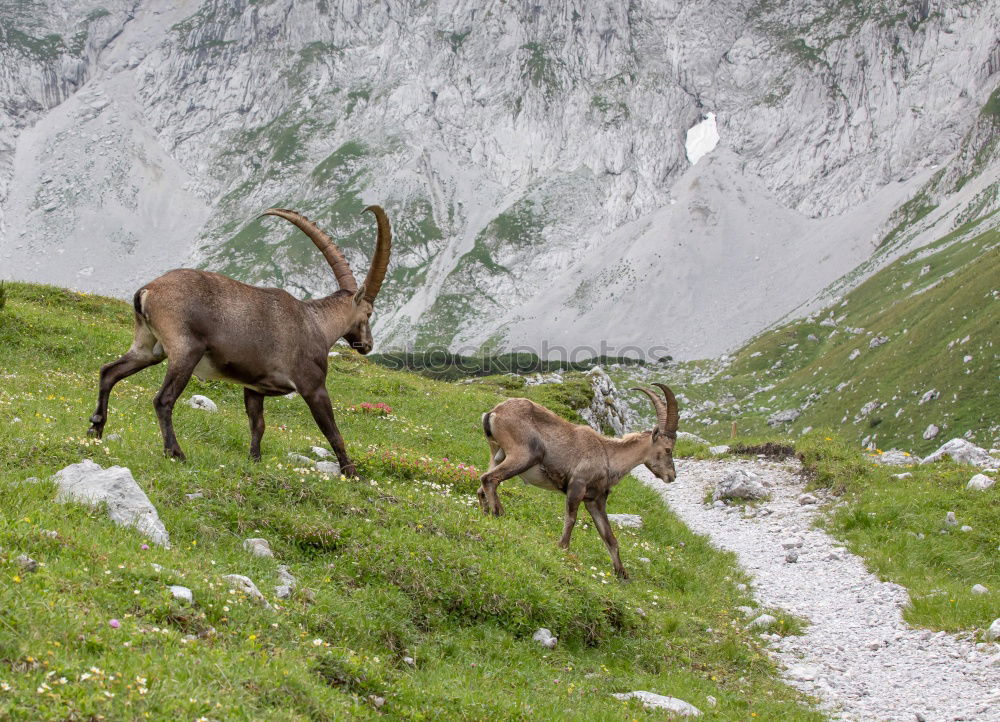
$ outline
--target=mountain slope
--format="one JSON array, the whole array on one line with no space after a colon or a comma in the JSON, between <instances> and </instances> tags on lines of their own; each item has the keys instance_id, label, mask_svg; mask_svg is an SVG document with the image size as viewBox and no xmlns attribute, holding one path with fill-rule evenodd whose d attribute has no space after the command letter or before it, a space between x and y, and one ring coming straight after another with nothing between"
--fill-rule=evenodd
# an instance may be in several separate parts
<instances>
[{"instance_id":1,"label":"mountain slope","mask_svg":"<svg viewBox=\"0 0 1000 722\"><path fill-rule=\"evenodd\" d=\"M320 221L344 245L355 268L366 263L372 232L357 213L368 201L385 204L397 227L397 254L380 306L377 335L382 346L444 343L457 350L564 345L666 347L679 357L711 355L733 346L809 300L869 256L892 213L952 157L995 87L1000 60L1000 16L992 2L812 6L797 2L586 3L552 6L505 3L386 3L373 10L353 3L302 0L104 3L8 3L0 49L7 69L0 77L0 259L5 277L29 277L125 295L137 284L173 264L200 264L311 296L332 287L315 251L289 228L250 220L264 207L292 205ZM717 117L721 145L692 168L685 156L685 132L710 111ZM797 262L791 282L775 273L789 257ZM747 308L737 323L724 310Z\"/></svg>"},{"instance_id":2,"label":"mountain slope","mask_svg":"<svg viewBox=\"0 0 1000 722\"><path fill-rule=\"evenodd\" d=\"M703 435L721 440L728 437L732 420L741 434L756 434L770 429L796 435L808 427L839 428L843 437L886 449L896 447L924 455L955 436L964 436L987 448L1000 445L1000 429L996 417L1000 355L996 342L1000 335L1000 287L1000 212L965 224L930 245L911 251L878 272L834 304L803 319L767 331L724 360L686 364L673 369L647 371L684 390L688 404L683 416L704 425ZM932 424L939 429L928 439L924 434ZM771 417L792 409L782 422ZM628 371L611 372L621 379Z\"/></svg>"},{"instance_id":3,"label":"mountain slope","mask_svg":"<svg viewBox=\"0 0 1000 722\"><path fill-rule=\"evenodd\" d=\"M78 718L343 719L513 718L626 719L658 715L610 695L642 688L682 697L705 711L704 719L821 719L779 680L757 637L736 621L735 607L751 600L731 559L685 529L650 490L626 478L611 499L612 510L641 513L643 529L618 531L622 556L635 581L614 583L606 553L594 529L579 525L568 555L555 545L562 523L561 498L515 482L503 485L507 516L483 517L474 498L477 473L464 465L482 463L486 450L478 415L503 397L490 387L445 384L375 366L347 350L332 359L329 386L341 427L365 480L331 479L289 456L322 441L301 399L268 399L262 463L248 462L246 421L238 386L193 381L188 392L208 393L219 405L215 415L177 404L176 429L189 458L184 464L165 459L150 401L164 373L160 365L124 381L113 392L106 441L96 442L83 435L95 395L97 368L129 345L132 309L126 303L52 288L12 284L0 316L0 448L0 718L19 720ZM84 458L128 467L156 506L171 537L172 549L144 548L142 535L113 525L100 510L54 503L50 474ZM275 609L264 609L222 578L232 573L250 576ZM288 600L275 596L279 563L286 565L299 584ZM277 558L254 558L242 546L247 537L267 538ZM530 637L542 625L560 638L555 650L544 649ZM365 401L389 403L389 417L349 410ZM193 590L191 606L171 599L168 584ZM18 564L23 553L40 563L33 572ZM778 612L784 633L794 622Z\"/></svg>"}]
</instances>

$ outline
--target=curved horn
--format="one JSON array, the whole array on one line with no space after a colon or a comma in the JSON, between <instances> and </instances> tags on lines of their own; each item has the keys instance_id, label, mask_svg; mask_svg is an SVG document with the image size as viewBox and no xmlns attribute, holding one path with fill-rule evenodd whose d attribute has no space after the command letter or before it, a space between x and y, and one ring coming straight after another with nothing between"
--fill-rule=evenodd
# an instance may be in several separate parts
<instances>
[{"instance_id":1,"label":"curved horn","mask_svg":"<svg viewBox=\"0 0 1000 722\"><path fill-rule=\"evenodd\" d=\"M315 244L329 264L334 274L340 289L355 293L358 288L357 282L342 251L331 239L329 235L324 232L313 222L300 213L292 210L277 208L271 208L261 213L258 218L268 215L280 217L290 222L301 230Z\"/></svg>"},{"instance_id":2,"label":"curved horn","mask_svg":"<svg viewBox=\"0 0 1000 722\"><path fill-rule=\"evenodd\" d=\"M382 207L377 205L372 205L365 208L363 212L370 212L375 216L377 224L377 236L376 247L369 270L363 285L365 299L373 303L382 285L389 263L391 244L391 227L386 214Z\"/></svg>"},{"instance_id":3,"label":"curved horn","mask_svg":"<svg viewBox=\"0 0 1000 722\"><path fill-rule=\"evenodd\" d=\"M667 406L666 425L664 429L667 434L676 437L676 434L679 422L679 416L678 405L674 394L669 387L661 383L654 383L653 385L661 389L667 402Z\"/></svg>"},{"instance_id":4,"label":"curved horn","mask_svg":"<svg viewBox=\"0 0 1000 722\"><path fill-rule=\"evenodd\" d=\"M649 389L641 387L631 387L630 390L643 392L649 397L654 407L656 414L658 428L662 431L666 432L666 426L668 410L663 401L656 393Z\"/></svg>"}]
</instances>

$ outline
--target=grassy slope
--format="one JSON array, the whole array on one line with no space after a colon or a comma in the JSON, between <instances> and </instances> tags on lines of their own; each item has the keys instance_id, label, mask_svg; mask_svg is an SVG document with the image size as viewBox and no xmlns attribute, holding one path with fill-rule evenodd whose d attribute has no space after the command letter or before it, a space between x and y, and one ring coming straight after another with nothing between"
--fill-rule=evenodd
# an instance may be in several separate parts
<instances>
[{"instance_id":1,"label":"grassy slope","mask_svg":"<svg viewBox=\"0 0 1000 722\"><path fill-rule=\"evenodd\" d=\"M734 607L749 601L734 585L743 580L730 558L688 532L650 493L629 478L612 497L612 511L642 513L646 527L618 534L633 583L617 584L595 530L580 525L568 555L555 546L561 523L561 497L511 483L503 487L508 516L485 519L473 504L474 479L453 463L482 463L485 452L478 415L503 397L488 385L453 386L381 368L348 354L335 359L328 383L351 451L359 459L366 481L327 480L289 463L286 454L321 441L300 399L269 399L263 463L246 461L247 435L239 388L193 381L188 393L205 392L220 404L216 415L178 405L175 418L188 463L164 460L150 402L163 372L162 365L127 380L114 391L107 433L121 433L121 441L90 442L83 435L92 408L97 368L129 346L131 320L127 304L53 289L13 284L0 319L0 718L109 718L320 719L390 715L407 719L540 717L622 719L655 714L610 698L610 692L647 689L682 697L705 710L707 719L818 719L776 676L756 642L735 621ZM159 510L175 548L141 550L142 538L84 507L54 505L51 483L30 483L82 458L129 467ZM279 560L299 579L300 592L270 612L231 592L220 576L236 572L252 577L272 602ZM278 560L251 559L240 546L250 535L269 538ZM345 411L363 401L386 401L396 412L389 419ZM169 600L169 582L193 588L196 604L189 609ZM561 637L556 650L543 650L529 638L542 625ZM23 572L14 561L23 552L44 564L36 573ZM369 696L387 698L378 711ZM208 636L186 642L185 633Z\"/></svg>"},{"instance_id":2,"label":"grassy slope","mask_svg":"<svg viewBox=\"0 0 1000 722\"><path fill-rule=\"evenodd\" d=\"M735 354L732 363L718 371L707 383L690 383L708 364L695 361L663 372L665 377L683 389L693 405L706 400L721 402L718 408L700 411L689 429L711 439L727 439L733 419L742 433L757 434L770 431L765 419L782 409L801 408L802 416L777 430L795 434L807 427L834 427L842 436L859 441L866 438L882 448L899 447L921 455L938 447L943 441L973 431L975 441L988 447L1000 437L996 416L1000 351L993 343L1000 337L1000 290L1000 230L979 231L974 224L968 224L927 247L905 255L847 294L839 304L814 316L765 332ZM931 422L942 429L935 440L923 440L922 434ZM921 405L922 394L935 388L942 394L937 399ZM873 349L868 344L877 335L886 335L890 341ZM836 328L819 324L831 311L838 322ZM859 411L872 401L878 407L863 416ZM849 360L855 348L861 355Z\"/></svg>"}]
</instances>

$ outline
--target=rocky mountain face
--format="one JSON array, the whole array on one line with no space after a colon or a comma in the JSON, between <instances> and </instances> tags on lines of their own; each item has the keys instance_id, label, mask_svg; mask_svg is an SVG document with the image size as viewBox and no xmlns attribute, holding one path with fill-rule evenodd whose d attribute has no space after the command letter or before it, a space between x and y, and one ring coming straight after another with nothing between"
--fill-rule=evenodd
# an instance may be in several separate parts
<instances>
[{"instance_id":1,"label":"rocky mountain face","mask_svg":"<svg viewBox=\"0 0 1000 722\"><path fill-rule=\"evenodd\" d=\"M376 6L331 0L0 0L0 277L46 281L122 296L169 267L193 264L309 296L329 292L335 284L317 251L294 228L254 216L268 206L294 207L319 222L344 247L357 273L363 273L375 236L363 205L382 203L395 223L394 261L377 307L376 338L382 348L443 344L458 352L526 347L547 355L636 352L687 357L718 354L807 303L869 258L875 268L924 238L996 210L998 173L994 91L1000 79L1000 2L991 1L892 3L723 0L547 3L388 0Z\"/></svg>"}]
</instances>

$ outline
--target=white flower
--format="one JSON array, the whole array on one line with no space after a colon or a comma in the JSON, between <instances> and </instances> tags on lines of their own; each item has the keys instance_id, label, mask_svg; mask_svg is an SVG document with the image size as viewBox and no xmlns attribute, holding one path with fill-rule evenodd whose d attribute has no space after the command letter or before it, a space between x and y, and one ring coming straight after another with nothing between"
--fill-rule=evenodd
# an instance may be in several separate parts
<instances>
[{"instance_id":1,"label":"white flower","mask_svg":"<svg viewBox=\"0 0 1000 722\"><path fill-rule=\"evenodd\" d=\"M318 638L313 640L312 641L313 646L322 646L323 644L323 640Z\"/></svg>"}]
</instances>

